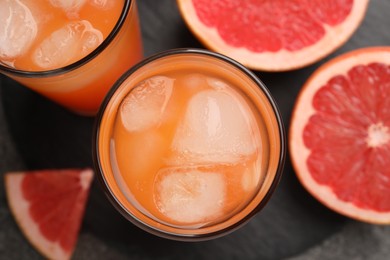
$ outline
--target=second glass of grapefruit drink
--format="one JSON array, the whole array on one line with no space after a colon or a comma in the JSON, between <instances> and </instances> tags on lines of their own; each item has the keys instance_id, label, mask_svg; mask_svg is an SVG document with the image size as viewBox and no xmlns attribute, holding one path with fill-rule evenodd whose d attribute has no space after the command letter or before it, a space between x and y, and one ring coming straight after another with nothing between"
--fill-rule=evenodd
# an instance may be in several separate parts
<instances>
[{"instance_id":1,"label":"second glass of grapefruit drink","mask_svg":"<svg viewBox=\"0 0 390 260\"><path fill-rule=\"evenodd\" d=\"M209 51L194 49L178 49L158 54L143 61L128 71L119 79L105 99L96 119L93 154L96 168L104 189L114 206L129 220L146 231L165 238L189 241L205 240L224 235L243 225L266 204L277 185L281 176L285 155L285 135L280 113L268 90L256 76L240 64L229 58Z\"/></svg>"},{"instance_id":2,"label":"second glass of grapefruit drink","mask_svg":"<svg viewBox=\"0 0 390 260\"><path fill-rule=\"evenodd\" d=\"M0 1L0 72L28 87L77 113L85 115L95 115L105 95L116 80L131 66L138 62L142 57L142 48L136 3L134 0L72 0L42 0L10 1Z\"/></svg>"}]
</instances>

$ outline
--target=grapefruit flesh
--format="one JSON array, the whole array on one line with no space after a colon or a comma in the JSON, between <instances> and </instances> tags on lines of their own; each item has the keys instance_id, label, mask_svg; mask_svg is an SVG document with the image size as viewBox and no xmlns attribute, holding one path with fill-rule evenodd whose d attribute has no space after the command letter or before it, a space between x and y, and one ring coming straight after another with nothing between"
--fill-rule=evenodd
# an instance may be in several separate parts
<instances>
[{"instance_id":1,"label":"grapefruit flesh","mask_svg":"<svg viewBox=\"0 0 390 260\"><path fill-rule=\"evenodd\" d=\"M355 219L371 223L390 224L390 80L390 47L371 47L353 51L338 57L321 66L308 80L302 89L296 102L292 116L289 141L291 158L297 175L301 182L312 195L330 208L342 214Z\"/></svg>"},{"instance_id":2,"label":"grapefruit flesh","mask_svg":"<svg viewBox=\"0 0 390 260\"><path fill-rule=\"evenodd\" d=\"M9 205L19 227L33 246L46 257L50 259L69 259L71 256L75 247L85 208L93 175L92 169L66 169L64 170L49 170L22 172L14 172L5 174L5 183L7 196Z\"/></svg>"},{"instance_id":3,"label":"grapefruit flesh","mask_svg":"<svg viewBox=\"0 0 390 260\"><path fill-rule=\"evenodd\" d=\"M264 0L177 0L181 14L189 27L193 32L208 48L231 57L251 68L268 71L281 71L299 68L310 64L329 54L350 38L363 20L369 0Z\"/></svg>"}]
</instances>

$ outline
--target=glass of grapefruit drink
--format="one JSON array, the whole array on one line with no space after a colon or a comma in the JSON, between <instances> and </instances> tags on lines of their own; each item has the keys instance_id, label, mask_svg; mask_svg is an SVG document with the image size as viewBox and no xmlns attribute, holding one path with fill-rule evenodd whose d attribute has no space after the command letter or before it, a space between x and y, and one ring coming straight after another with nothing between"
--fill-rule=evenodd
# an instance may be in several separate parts
<instances>
[{"instance_id":1,"label":"glass of grapefruit drink","mask_svg":"<svg viewBox=\"0 0 390 260\"><path fill-rule=\"evenodd\" d=\"M166 238L185 241L206 240L224 235L240 227L264 207L280 180L285 156L285 135L281 117L276 104L266 87L253 73L232 59L210 51L195 49L175 49L154 55L131 68L115 84L104 101L96 118L93 153L96 170L105 191L114 206L131 222L150 233Z\"/></svg>"},{"instance_id":2,"label":"glass of grapefruit drink","mask_svg":"<svg viewBox=\"0 0 390 260\"><path fill-rule=\"evenodd\" d=\"M95 115L102 101L108 90L113 84L128 68L141 60L143 56L136 1L132 0L38 0L14 1L6 0L0 2L0 72L39 93L75 112L84 115Z\"/></svg>"}]
</instances>

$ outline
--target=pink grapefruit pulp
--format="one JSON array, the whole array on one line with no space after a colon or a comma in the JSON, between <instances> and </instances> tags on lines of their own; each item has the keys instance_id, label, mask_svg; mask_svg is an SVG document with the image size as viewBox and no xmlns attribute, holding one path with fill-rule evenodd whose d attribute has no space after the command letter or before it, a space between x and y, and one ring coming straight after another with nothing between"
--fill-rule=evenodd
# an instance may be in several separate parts
<instances>
[{"instance_id":1,"label":"pink grapefruit pulp","mask_svg":"<svg viewBox=\"0 0 390 260\"><path fill-rule=\"evenodd\" d=\"M358 27L364 17L369 1L365 0L267 0L260 1L256 0L177 0L181 14L188 26L201 42L211 49L231 57L252 69L271 71L279 71L290 70L306 66L326 56L347 41Z\"/></svg>"},{"instance_id":2,"label":"pink grapefruit pulp","mask_svg":"<svg viewBox=\"0 0 390 260\"><path fill-rule=\"evenodd\" d=\"M75 247L85 208L93 175L92 169L68 169L66 170L49 170L7 173L5 176L5 185L9 206L20 228L31 244L46 257L50 259L69 259L71 256Z\"/></svg>"},{"instance_id":3,"label":"pink grapefruit pulp","mask_svg":"<svg viewBox=\"0 0 390 260\"><path fill-rule=\"evenodd\" d=\"M325 205L339 213L355 219L371 223L390 224L390 91L390 47L372 47L356 50L340 56L328 62L319 68L308 80L301 90L293 111L289 136L290 153L296 173L304 187L315 197Z\"/></svg>"}]
</instances>

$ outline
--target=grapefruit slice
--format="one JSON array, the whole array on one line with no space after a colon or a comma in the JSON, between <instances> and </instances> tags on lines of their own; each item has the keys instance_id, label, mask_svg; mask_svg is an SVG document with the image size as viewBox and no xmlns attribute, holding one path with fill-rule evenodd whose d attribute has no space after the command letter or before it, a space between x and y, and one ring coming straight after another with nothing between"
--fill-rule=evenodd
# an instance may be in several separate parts
<instances>
[{"instance_id":1,"label":"grapefruit slice","mask_svg":"<svg viewBox=\"0 0 390 260\"><path fill-rule=\"evenodd\" d=\"M303 87L296 102L291 119L289 144L292 161L296 173L303 186L316 198L331 209L344 215L365 222L381 224L390 224L390 72L390 47L371 47L353 51L338 57L321 66L308 80Z\"/></svg>"},{"instance_id":2,"label":"grapefruit slice","mask_svg":"<svg viewBox=\"0 0 390 260\"><path fill-rule=\"evenodd\" d=\"M268 71L282 71L300 68L315 62L333 51L349 39L360 24L365 14L369 0L298 0L292 1L276 0L177 0L180 12L187 25L203 44L212 50L227 55L252 69Z\"/></svg>"},{"instance_id":3,"label":"grapefruit slice","mask_svg":"<svg viewBox=\"0 0 390 260\"><path fill-rule=\"evenodd\" d=\"M5 176L5 187L9 205L18 225L31 244L43 255L50 259L69 259L71 256L75 247L91 183L93 176L92 170L88 169L67 169L65 170L49 170L7 173Z\"/></svg>"}]
</instances>

